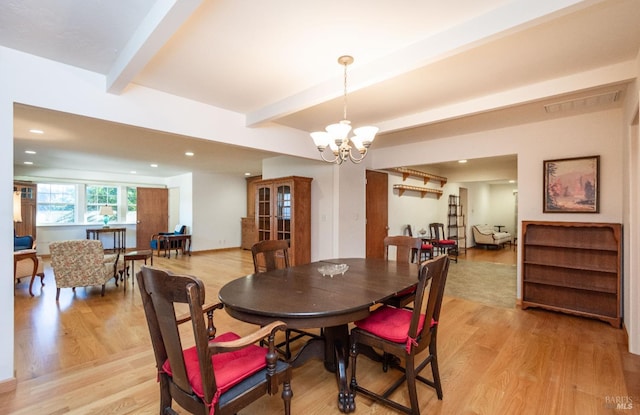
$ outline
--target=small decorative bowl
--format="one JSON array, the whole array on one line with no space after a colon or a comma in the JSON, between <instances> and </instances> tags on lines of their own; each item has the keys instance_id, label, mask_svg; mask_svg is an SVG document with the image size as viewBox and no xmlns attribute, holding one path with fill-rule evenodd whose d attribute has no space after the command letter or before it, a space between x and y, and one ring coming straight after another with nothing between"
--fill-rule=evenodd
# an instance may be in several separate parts
<instances>
[{"instance_id":1,"label":"small decorative bowl","mask_svg":"<svg viewBox=\"0 0 640 415\"><path fill-rule=\"evenodd\" d=\"M326 265L318 268L318 270L323 276L327 276L328 275L332 277L335 275L340 274L344 275L344 274L349 268L350 267L346 264L329 264L331 265Z\"/></svg>"}]
</instances>

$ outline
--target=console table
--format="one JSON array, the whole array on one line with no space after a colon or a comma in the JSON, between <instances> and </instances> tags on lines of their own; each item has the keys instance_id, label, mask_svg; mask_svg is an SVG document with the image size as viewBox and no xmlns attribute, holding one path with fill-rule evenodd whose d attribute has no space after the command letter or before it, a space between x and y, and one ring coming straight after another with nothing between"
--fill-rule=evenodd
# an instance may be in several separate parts
<instances>
[{"instance_id":1,"label":"console table","mask_svg":"<svg viewBox=\"0 0 640 415\"><path fill-rule=\"evenodd\" d=\"M113 234L113 243L112 248L105 248L105 250L110 250L114 252L126 252L126 228L123 227L119 228L108 227L110 228L106 228L86 229L86 239L91 239L100 240L100 236L103 234Z\"/></svg>"}]
</instances>

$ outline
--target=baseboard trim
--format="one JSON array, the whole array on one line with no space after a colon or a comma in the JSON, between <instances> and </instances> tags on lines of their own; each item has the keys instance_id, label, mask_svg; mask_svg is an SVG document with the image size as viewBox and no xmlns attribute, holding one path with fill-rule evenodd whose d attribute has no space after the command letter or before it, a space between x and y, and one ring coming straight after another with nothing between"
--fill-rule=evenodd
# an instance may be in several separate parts
<instances>
[{"instance_id":1,"label":"baseboard trim","mask_svg":"<svg viewBox=\"0 0 640 415\"><path fill-rule=\"evenodd\" d=\"M9 392L16 390L17 386L17 379L14 377L0 381L0 393L4 393Z\"/></svg>"}]
</instances>

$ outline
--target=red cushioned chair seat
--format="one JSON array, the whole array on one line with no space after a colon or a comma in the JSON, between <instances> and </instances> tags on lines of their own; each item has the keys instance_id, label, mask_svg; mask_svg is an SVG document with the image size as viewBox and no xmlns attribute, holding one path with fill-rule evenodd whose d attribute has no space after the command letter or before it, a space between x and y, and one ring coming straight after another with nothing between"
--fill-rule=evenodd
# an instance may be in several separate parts
<instances>
[{"instance_id":1,"label":"red cushioned chair seat","mask_svg":"<svg viewBox=\"0 0 640 415\"><path fill-rule=\"evenodd\" d=\"M217 354L212 356L212 362L218 390L223 393L249 376L266 367L265 356L268 350L253 344L243 349L231 352ZM190 384L195 394L202 398L204 395L203 391L202 378L200 374L199 364L196 347L194 346L183 351L185 363ZM241 337L232 332L228 332L216 337L212 342L218 343L235 340ZM163 364L162 369L170 376L172 375L171 368L168 360Z\"/></svg>"},{"instance_id":2,"label":"red cushioned chair seat","mask_svg":"<svg viewBox=\"0 0 640 415\"><path fill-rule=\"evenodd\" d=\"M429 244L422 244L421 249L424 250L431 250L433 249L433 245Z\"/></svg>"},{"instance_id":3,"label":"red cushioned chair seat","mask_svg":"<svg viewBox=\"0 0 640 415\"><path fill-rule=\"evenodd\" d=\"M407 341L408 333L412 315L412 311L388 306L382 306L374 311L367 318L355 322L356 326L377 336L396 343L403 343ZM421 315L419 322L418 332L422 330L425 315ZM436 321L432 321L431 326L435 325Z\"/></svg>"},{"instance_id":4,"label":"red cushioned chair seat","mask_svg":"<svg viewBox=\"0 0 640 415\"><path fill-rule=\"evenodd\" d=\"M443 239L438 241L438 244L443 245L455 245L456 242L453 240Z\"/></svg>"}]
</instances>

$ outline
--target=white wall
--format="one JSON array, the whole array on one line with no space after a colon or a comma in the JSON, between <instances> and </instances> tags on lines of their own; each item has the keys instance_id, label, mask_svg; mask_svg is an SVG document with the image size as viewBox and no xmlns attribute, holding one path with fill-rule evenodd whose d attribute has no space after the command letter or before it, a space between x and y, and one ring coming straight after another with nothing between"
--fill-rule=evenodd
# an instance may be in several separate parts
<instances>
[{"instance_id":1,"label":"white wall","mask_svg":"<svg viewBox=\"0 0 640 415\"><path fill-rule=\"evenodd\" d=\"M241 218L246 215L246 182L244 177L216 174L193 173L193 227L192 234L194 250L204 250L217 249L241 246Z\"/></svg>"},{"instance_id":2,"label":"white wall","mask_svg":"<svg viewBox=\"0 0 640 415\"><path fill-rule=\"evenodd\" d=\"M168 189L169 206L168 225L168 230L172 230L176 228L176 226L180 224L180 187L172 187ZM191 232L191 230L187 230L187 232Z\"/></svg>"},{"instance_id":3,"label":"white wall","mask_svg":"<svg viewBox=\"0 0 640 415\"><path fill-rule=\"evenodd\" d=\"M493 225L504 225L503 232L508 232L513 235L517 235L516 211L515 213L516 203L516 194L514 193L517 189L516 184L489 184L490 196L488 220L484 222Z\"/></svg>"},{"instance_id":4,"label":"white wall","mask_svg":"<svg viewBox=\"0 0 640 415\"><path fill-rule=\"evenodd\" d=\"M418 236L419 229L424 229L429 233L429 223L438 222L446 223L445 219L440 214L443 210L441 205L446 203L447 195L443 195L438 199L437 195L429 193L422 197L421 193L413 191L405 191L402 196L399 196L399 191L393 189L393 185L400 184L421 187L428 187L445 191L438 182L435 186L431 183L425 185L422 179L411 177L404 180L401 174L389 173L388 178L389 187L388 194L389 228L388 235L402 235L405 231L406 225L411 225L413 235Z\"/></svg>"}]
</instances>

